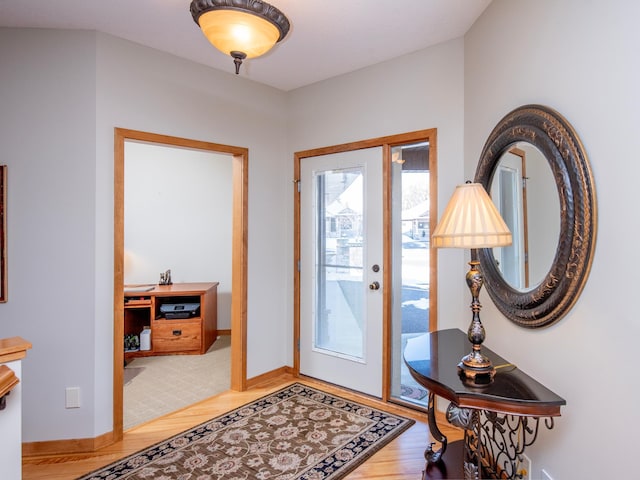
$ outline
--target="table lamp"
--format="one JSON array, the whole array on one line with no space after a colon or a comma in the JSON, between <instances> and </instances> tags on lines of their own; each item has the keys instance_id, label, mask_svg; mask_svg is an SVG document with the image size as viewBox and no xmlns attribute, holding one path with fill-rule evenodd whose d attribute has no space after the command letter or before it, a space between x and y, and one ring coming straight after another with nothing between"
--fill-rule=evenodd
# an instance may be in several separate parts
<instances>
[{"instance_id":1,"label":"table lamp","mask_svg":"<svg viewBox=\"0 0 640 480\"><path fill-rule=\"evenodd\" d=\"M431 246L437 248L489 248L511 245L512 235L494 204L481 183L468 183L457 186L431 237ZM490 383L496 371L490 361L481 351L481 345L485 338L485 331L479 316L481 305L478 298L483 282L483 277L477 260L469 261L470 269L466 276L466 281L472 296L472 319L467 336L472 345L472 351L461 359L458 367L461 378L474 383Z\"/></svg>"}]
</instances>

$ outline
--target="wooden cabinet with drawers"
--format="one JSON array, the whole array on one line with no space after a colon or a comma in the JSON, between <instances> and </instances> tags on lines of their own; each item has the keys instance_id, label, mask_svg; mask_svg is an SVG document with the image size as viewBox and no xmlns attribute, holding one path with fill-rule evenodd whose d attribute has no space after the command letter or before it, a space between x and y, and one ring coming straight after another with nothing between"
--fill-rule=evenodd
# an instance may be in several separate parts
<instances>
[{"instance_id":1,"label":"wooden cabinet with drawers","mask_svg":"<svg viewBox=\"0 0 640 480\"><path fill-rule=\"evenodd\" d=\"M218 281L208 283L181 283L169 285L141 286L125 287L124 298L124 329L125 339L135 337L139 342L125 342L125 360L142 356L172 354L204 354L214 342L217 337L217 291ZM139 349L141 334L146 328L150 337L150 349L144 350Z\"/></svg>"}]
</instances>

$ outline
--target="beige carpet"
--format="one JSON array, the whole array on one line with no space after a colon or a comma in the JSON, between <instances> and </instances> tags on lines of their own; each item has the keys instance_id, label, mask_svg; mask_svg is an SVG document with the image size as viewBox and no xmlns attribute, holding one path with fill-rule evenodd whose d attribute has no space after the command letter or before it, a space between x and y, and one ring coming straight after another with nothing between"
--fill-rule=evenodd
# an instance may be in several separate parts
<instances>
[{"instance_id":1,"label":"beige carpet","mask_svg":"<svg viewBox=\"0 0 640 480\"><path fill-rule=\"evenodd\" d=\"M193 404L230 389L230 335L219 336L205 355L171 355L136 358L125 367L124 412L123 428L126 430L142 423Z\"/></svg>"}]
</instances>

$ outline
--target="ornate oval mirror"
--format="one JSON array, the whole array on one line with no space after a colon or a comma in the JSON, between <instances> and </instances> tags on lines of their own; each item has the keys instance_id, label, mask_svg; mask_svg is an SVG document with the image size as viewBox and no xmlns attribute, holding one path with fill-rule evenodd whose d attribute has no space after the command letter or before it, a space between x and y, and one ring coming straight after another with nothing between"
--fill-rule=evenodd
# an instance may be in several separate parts
<instances>
[{"instance_id":1,"label":"ornate oval mirror","mask_svg":"<svg viewBox=\"0 0 640 480\"><path fill-rule=\"evenodd\" d=\"M481 265L487 290L499 310L508 318L520 326L534 328L545 326L557 321L565 315L575 303L584 286L590 270L596 235L596 208L595 187L587 156L577 135L569 123L556 111L540 105L527 105L518 108L506 115L493 130L484 146L475 175L475 182L481 183L493 198L514 237L513 246L496 249L479 249L474 253Z\"/></svg>"}]
</instances>

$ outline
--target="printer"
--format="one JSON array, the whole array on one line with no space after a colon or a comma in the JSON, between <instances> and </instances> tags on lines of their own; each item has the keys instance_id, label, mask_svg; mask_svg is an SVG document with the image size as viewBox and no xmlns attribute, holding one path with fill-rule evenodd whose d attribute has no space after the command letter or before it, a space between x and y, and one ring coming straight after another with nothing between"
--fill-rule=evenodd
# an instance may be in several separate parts
<instances>
[{"instance_id":1,"label":"printer","mask_svg":"<svg viewBox=\"0 0 640 480\"><path fill-rule=\"evenodd\" d=\"M167 319L186 319L198 316L200 309L200 303L177 303L175 304L162 304L160 307L160 311L163 317Z\"/></svg>"}]
</instances>

